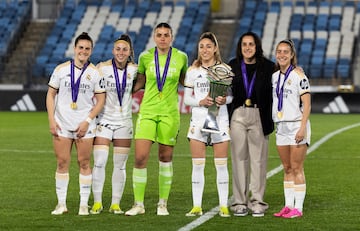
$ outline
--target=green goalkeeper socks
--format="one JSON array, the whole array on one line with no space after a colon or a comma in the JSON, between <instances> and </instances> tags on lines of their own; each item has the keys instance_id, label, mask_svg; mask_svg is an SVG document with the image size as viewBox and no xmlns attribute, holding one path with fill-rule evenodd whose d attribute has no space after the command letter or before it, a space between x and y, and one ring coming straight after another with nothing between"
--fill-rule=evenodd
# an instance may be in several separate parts
<instances>
[{"instance_id":1,"label":"green goalkeeper socks","mask_svg":"<svg viewBox=\"0 0 360 231\"><path fill-rule=\"evenodd\" d=\"M159 198L167 200L168 199L171 187L173 174L172 162L159 162Z\"/></svg>"},{"instance_id":2,"label":"green goalkeeper socks","mask_svg":"<svg viewBox=\"0 0 360 231\"><path fill-rule=\"evenodd\" d=\"M141 169L135 168L133 170L133 184L134 196L135 202L140 203L138 202L143 203L144 201L145 189L147 181L147 169L145 168Z\"/></svg>"}]
</instances>

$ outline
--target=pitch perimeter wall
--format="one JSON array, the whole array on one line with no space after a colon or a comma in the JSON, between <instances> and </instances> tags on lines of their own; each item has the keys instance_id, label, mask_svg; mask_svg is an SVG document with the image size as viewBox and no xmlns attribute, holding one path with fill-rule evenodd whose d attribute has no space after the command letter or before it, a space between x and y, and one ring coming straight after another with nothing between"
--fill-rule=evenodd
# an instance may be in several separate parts
<instances>
[{"instance_id":1,"label":"pitch perimeter wall","mask_svg":"<svg viewBox=\"0 0 360 231\"><path fill-rule=\"evenodd\" d=\"M328 93L312 93L312 113L341 113L345 114L352 113L360 113L360 93L354 93L334 92ZM46 107L45 103L46 97L46 91L42 90L32 90L15 89L11 90L0 90L0 111L46 111ZM143 94L143 90L134 94L132 108L134 113L138 112ZM183 91L179 89L179 108L181 113L190 113L190 107L183 104Z\"/></svg>"}]
</instances>

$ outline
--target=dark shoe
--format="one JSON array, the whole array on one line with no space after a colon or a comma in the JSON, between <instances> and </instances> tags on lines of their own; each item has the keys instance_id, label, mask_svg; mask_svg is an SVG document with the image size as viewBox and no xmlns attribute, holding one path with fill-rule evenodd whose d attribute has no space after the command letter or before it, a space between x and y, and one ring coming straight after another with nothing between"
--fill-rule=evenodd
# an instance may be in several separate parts
<instances>
[{"instance_id":1,"label":"dark shoe","mask_svg":"<svg viewBox=\"0 0 360 231\"><path fill-rule=\"evenodd\" d=\"M247 216L248 214L248 208L244 205L236 205L236 206L232 208L233 212L234 212L234 216Z\"/></svg>"}]
</instances>

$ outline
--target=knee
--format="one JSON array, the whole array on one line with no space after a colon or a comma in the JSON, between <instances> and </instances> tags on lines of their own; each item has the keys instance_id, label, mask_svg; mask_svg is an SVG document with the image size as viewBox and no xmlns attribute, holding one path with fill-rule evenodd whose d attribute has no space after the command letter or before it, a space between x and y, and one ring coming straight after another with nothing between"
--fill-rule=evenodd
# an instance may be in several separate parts
<instances>
[{"instance_id":1,"label":"knee","mask_svg":"<svg viewBox=\"0 0 360 231\"><path fill-rule=\"evenodd\" d=\"M103 159L94 159L94 168L105 168L106 166L106 164L107 160Z\"/></svg>"},{"instance_id":2,"label":"knee","mask_svg":"<svg viewBox=\"0 0 360 231\"><path fill-rule=\"evenodd\" d=\"M147 157L143 155L139 156L141 155L139 155L135 157L135 167L138 168L142 168L146 167L147 163Z\"/></svg>"},{"instance_id":3,"label":"knee","mask_svg":"<svg viewBox=\"0 0 360 231\"><path fill-rule=\"evenodd\" d=\"M69 165L69 160L61 158L58 158L57 161L57 169L61 171L63 170L67 170Z\"/></svg>"},{"instance_id":4,"label":"knee","mask_svg":"<svg viewBox=\"0 0 360 231\"><path fill-rule=\"evenodd\" d=\"M90 168L90 159L86 159L88 158L84 159L79 159L78 162L79 168L82 170L89 170Z\"/></svg>"},{"instance_id":5,"label":"knee","mask_svg":"<svg viewBox=\"0 0 360 231\"><path fill-rule=\"evenodd\" d=\"M172 154L165 154L159 153L159 161L164 162L171 162L172 160Z\"/></svg>"}]
</instances>

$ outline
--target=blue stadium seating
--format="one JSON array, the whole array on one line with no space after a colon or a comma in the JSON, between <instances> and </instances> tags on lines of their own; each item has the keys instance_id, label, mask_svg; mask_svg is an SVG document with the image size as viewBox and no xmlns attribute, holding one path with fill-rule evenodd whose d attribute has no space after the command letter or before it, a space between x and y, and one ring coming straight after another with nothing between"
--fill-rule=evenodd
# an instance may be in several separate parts
<instances>
[{"instance_id":1,"label":"blue stadium seating","mask_svg":"<svg viewBox=\"0 0 360 231\"><path fill-rule=\"evenodd\" d=\"M262 38L264 47L273 49L271 54L267 54L269 58L274 60L275 48L276 43L281 40L287 38L292 38L297 48L298 62L308 76L312 78L332 78L351 79L353 51L355 46L355 42L359 38L360 8L360 4L357 0L343 1L338 0L326 1L309 0L304 1L278 0L269 1L263 0L252 0L250 1L244 1L242 12L233 44L232 52L232 57L236 49L236 45L239 38L245 31L252 31L258 34ZM278 18L279 21L271 23L265 23L265 19L275 14L279 15L284 13L282 21L276 16L271 18ZM264 31L274 31L273 24L277 25L276 30L276 34L270 34L276 39L270 39L263 34ZM288 26L288 30L283 37L278 37L282 28ZM278 26L281 22L289 20L288 25ZM264 41L270 42L273 44L264 44Z\"/></svg>"},{"instance_id":2,"label":"blue stadium seating","mask_svg":"<svg viewBox=\"0 0 360 231\"><path fill-rule=\"evenodd\" d=\"M32 3L28 0L24 0L20 2L16 1L0 1L0 64L6 58L7 54L10 50L14 48L15 44L13 43L17 42L21 27L25 22L25 21L30 19L31 13L31 7Z\"/></svg>"},{"instance_id":3,"label":"blue stadium seating","mask_svg":"<svg viewBox=\"0 0 360 231\"><path fill-rule=\"evenodd\" d=\"M141 1L107 0L100 1L90 0L66 0L63 9L43 47L36 58L36 64L33 69L33 73L34 77L48 77L53 70L52 69L55 65L72 57L74 38L83 31L88 31L93 38L95 46L91 59L94 63L111 58L112 41L123 33L129 34L132 39L134 45L135 61L140 53L151 45L151 39L153 28L156 24L162 21L170 22L174 30L175 38L173 45L178 48L185 51L189 57L191 63L196 54L196 43L200 35L204 29L210 14L210 0L196 1L192 1L188 2L184 0L172 1ZM101 11L105 12L106 16L99 19ZM96 18L96 23L90 23ZM176 11L173 9L177 7Z\"/></svg>"},{"instance_id":4,"label":"blue stadium seating","mask_svg":"<svg viewBox=\"0 0 360 231\"><path fill-rule=\"evenodd\" d=\"M327 30L328 28L328 22L329 16L326 14L319 14L318 16L317 14L316 24L315 26L316 30Z\"/></svg>"},{"instance_id":5,"label":"blue stadium seating","mask_svg":"<svg viewBox=\"0 0 360 231\"><path fill-rule=\"evenodd\" d=\"M167 21L173 26L175 39L172 45L188 53L190 64L196 53L196 43L200 35L204 30L210 15L210 0L197 1L175 0L128 1L124 0L64 0L63 8L51 31L37 57L33 72L34 77L48 77L55 65L72 57L74 38L83 31L88 31L94 39L95 46L92 61L97 62L111 57L112 41L123 33L127 33L133 38L136 60L141 51L153 46L151 37L153 26L162 21ZM316 0L303 0L299 1L287 0L248 0L243 2L242 10L234 38L230 56L234 56L238 39L242 33L250 30L258 34L263 40L263 48L266 47L266 55L273 60L275 44L286 37L293 39L297 49L298 63L311 78L321 78L328 79L335 78L346 80L352 77L354 52L356 44L359 40L360 16L360 2L356 0L343 1L339 0L320 1ZM25 18L29 16L29 11L32 1L28 0L16 1L0 1L0 60L6 55L14 42L14 35ZM267 37L266 31L272 31L271 38ZM183 10L178 15L179 9L175 10L176 6ZM266 21L275 20L272 24ZM93 14L89 14L91 7ZM283 13L290 9L290 13ZM225 61L229 57L223 57Z\"/></svg>"}]
</instances>

